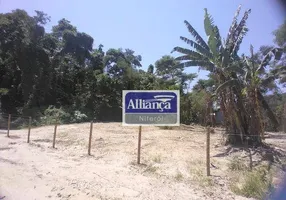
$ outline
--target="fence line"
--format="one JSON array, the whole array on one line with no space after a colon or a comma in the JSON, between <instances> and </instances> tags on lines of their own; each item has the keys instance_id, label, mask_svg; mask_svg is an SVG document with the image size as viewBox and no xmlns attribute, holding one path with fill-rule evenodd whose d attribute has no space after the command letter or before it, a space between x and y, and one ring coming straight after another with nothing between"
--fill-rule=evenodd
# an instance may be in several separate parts
<instances>
[{"instance_id":1,"label":"fence line","mask_svg":"<svg viewBox=\"0 0 286 200\"><path fill-rule=\"evenodd\" d=\"M227 135L234 136L241 136L238 134L233 134L221 133L222 135L229 136ZM244 137L250 136L263 137L261 135L244 135Z\"/></svg>"},{"instance_id":2,"label":"fence line","mask_svg":"<svg viewBox=\"0 0 286 200\"><path fill-rule=\"evenodd\" d=\"M206 133L206 172L207 176L211 176L210 169L210 139L212 131L215 127L211 127L207 126L209 127L205 127L207 132ZM138 139L137 160L137 164L140 164L141 144L141 136L142 128L143 127L139 126ZM91 155L92 132L93 130L93 121L91 121L90 126L90 130L88 144L88 155ZM52 146L55 148L56 139L58 122L59 122L58 117L54 125L53 142ZM16 117L10 114L6 116L8 116L7 127L7 137L10 137L10 133L11 119ZM27 143L30 143L31 126L32 118L32 117L26 117L29 118L28 128ZM217 134L219 134L225 136L241 136L238 134L229 134L222 132L221 132ZM261 134L256 135L250 134L252 135L244 135L244 138L245 136L247 141L248 139L247 137L255 137L266 138L259 135ZM245 148L248 148L248 142L247 142ZM251 162L252 164L252 157L250 157ZM252 166L252 165L253 164L249 165Z\"/></svg>"},{"instance_id":3,"label":"fence line","mask_svg":"<svg viewBox=\"0 0 286 200\"><path fill-rule=\"evenodd\" d=\"M10 115L14 118L20 118L18 117L24 118L28 118L31 116L18 115L12 114ZM9 117L9 114L0 114L0 116L5 117Z\"/></svg>"}]
</instances>

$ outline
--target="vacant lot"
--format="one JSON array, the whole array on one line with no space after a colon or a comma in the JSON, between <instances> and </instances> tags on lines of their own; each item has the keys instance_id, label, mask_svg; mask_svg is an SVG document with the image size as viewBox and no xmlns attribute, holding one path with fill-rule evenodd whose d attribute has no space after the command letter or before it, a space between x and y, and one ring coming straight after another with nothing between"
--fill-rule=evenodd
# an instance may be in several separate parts
<instances>
[{"instance_id":1,"label":"vacant lot","mask_svg":"<svg viewBox=\"0 0 286 200\"><path fill-rule=\"evenodd\" d=\"M235 173L228 168L234 154L247 158L247 153L241 149L233 149L222 145L223 139L220 129L216 129L215 133L211 135L211 161L212 165L210 178L205 177L205 140L206 136L204 128L196 126L174 130L165 130L154 127L142 127L142 138L141 165L136 165L137 153L137 145L138 127L122 127L120 123L94 123L91 156L87 155L89 128L90 124L84 124L62 125L58 126L56 149L52 148L53 133L54 127L50 126L32 129L31 134L31 144L26 143L27 137L27 130L11 131L8 139L4 133L0 133L0 198L5 196L4 200L59 199L138 199L143 200L154 199L174 199L183 200L196 199L200 200L207 199L247 199L232 193L229 188L231 176ZM283 152L282 147L286 147L286 140L282 134L272 134L270 139L267 139L268 143L276 143L278 151ZM259 158L254 152L252 160L254 164Z\"/></svg>"}]
</instances>

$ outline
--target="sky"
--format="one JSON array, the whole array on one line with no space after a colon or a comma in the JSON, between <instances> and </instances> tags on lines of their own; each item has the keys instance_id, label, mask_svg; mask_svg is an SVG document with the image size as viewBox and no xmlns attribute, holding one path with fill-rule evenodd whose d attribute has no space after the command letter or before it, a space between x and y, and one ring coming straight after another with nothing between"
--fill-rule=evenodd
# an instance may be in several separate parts
<instances>
[{"instance_id":1,"label":"sky","mask_svg":"<svg viewBox=\"0 0 286 200\"><path fill-rule=\"evenodd\" d=\"M0 13L5 13L18 8L26 10L30 15L34 15L34 10L39 10L44 12L51 16L51 22L47 24L46 29L49 31L60 19L65 18L70 21L80 32L84 32L90 35L94 38L94 45L96 48L99 44L103 44L105 51L111 48L128 48L134 50L136 54L142 56L142 67L145 71L149 65L154 63L164 55L178 56L170 53L175 46L189 47L178 37L183 36L193 39L189 34L183 21L186 20L206 39L203 26L204 8L207 8L214 20L215 24L219 27L221 36L225 38L232 21L235 12L239 5L242 5L240 18L244 11L248 9L252 10L247 23L249 29L250 29L241 46L240 52L248 54L250 44L254 45L254 50L258 50L261 45L268 45L273 44L273 30L277 29L283 22L286 17L286 13L276 0L221 0L217 1L213 0L163 0L105 0L103 1L93 0L0 0ZM198 68L188 68L185 72L198 73ZM206 78L207 71L199 71L199 78Z\"/></svg>"}]
</instances>

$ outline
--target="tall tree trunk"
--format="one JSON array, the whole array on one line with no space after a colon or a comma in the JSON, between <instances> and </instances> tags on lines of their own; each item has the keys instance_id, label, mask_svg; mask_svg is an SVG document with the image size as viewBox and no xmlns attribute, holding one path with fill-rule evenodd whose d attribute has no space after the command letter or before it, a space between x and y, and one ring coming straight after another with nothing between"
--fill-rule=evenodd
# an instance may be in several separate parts
<instances>
[{"instance_id":1,"label":"tall tree trunk","mask_svg":"<svg viewBox=\"0 0 286 200\"><path fill-rule=\"evenodd\" d=\"M265 109L266 112L269 118L273 124L274 126L275 131L277 131L279 126L279 123L275 115L271 109L263 96L259 90L257 92L258 99L261 103L264 110Z\"/></svg>"},{"instance_id":2,"label":"tall tree trunk","mask_svg":"<svg viewBox=\"0 0 286 200\"><path fill-rule=\"evenodd\" d=\"M254 93L255 93L255 97L256 113L258 121L259 125L258 123L259 132L260 130L261 139L265 138L264 137L263 122L261 116L263 115L261 115L259 103L258 98L258 90L256 87Z\"/></svg>"}]
</instances>

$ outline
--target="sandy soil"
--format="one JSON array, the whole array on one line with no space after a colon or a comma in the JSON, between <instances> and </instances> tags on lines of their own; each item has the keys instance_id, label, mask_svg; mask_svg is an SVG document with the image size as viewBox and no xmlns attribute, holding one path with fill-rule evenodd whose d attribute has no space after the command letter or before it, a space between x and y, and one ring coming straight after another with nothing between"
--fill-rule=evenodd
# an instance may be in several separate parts
<instances>
[{"instance_id":1,"label":"sandy soil","mask_svg":"<svg viewBox=\"0 0 286 200\"><path fill-rule=\"evenodd\" d=\"M9 139L4 133L0 131L0 199L5 196L4 200L65 199L73 200L82 199L104 199L113 200L117 199L162 200L168 199L173 200L194 200L223 199L228 200L235 199L242 200L247 198L234 195L229 189L228 184L227 167L226 163L230 160L227 156L219 156L227 149L222 145L223 139L218 129L211 137L211 161L212 165L210 178L205 177L205 130L199 126L186 130L163 130L156 127L142 127L142 136L141 165L136 165L138 127L122 127L120 123L94 123L91 156L87 155L88 138L90 124L84 124L62 125L58 126L56 149L52 148L54 126L49 126L31 129L31 143L27 144L27 130L11 130ZM286 140L281 140L280 145L286 147Z\"/></svg>"}]
</instances>

